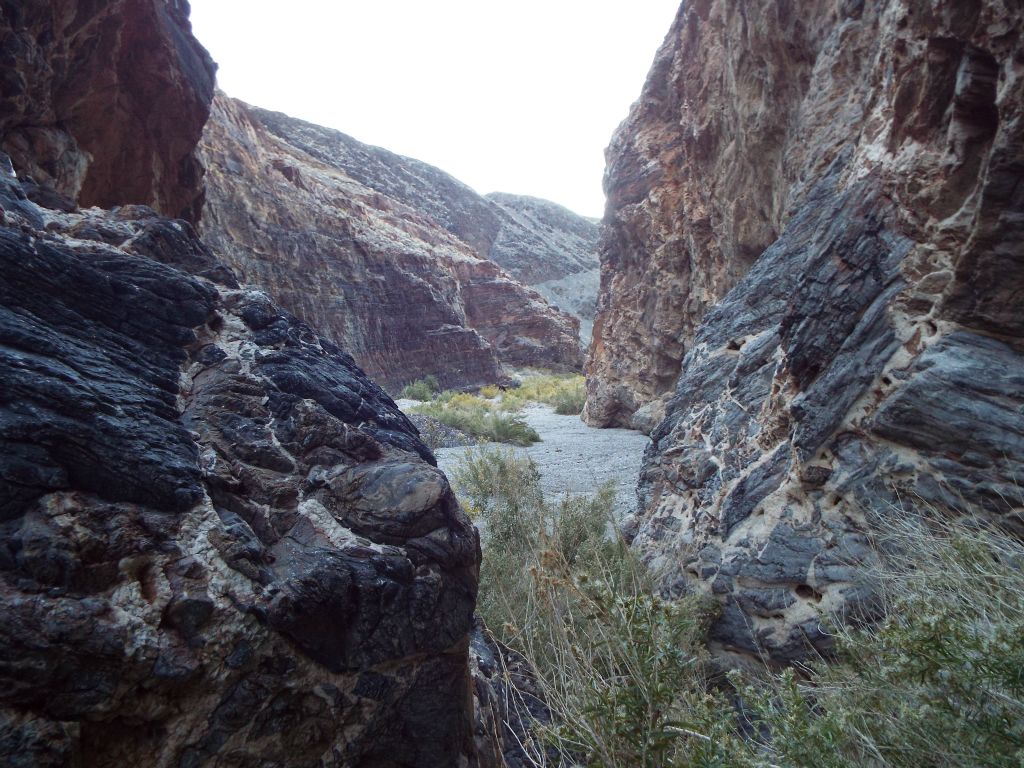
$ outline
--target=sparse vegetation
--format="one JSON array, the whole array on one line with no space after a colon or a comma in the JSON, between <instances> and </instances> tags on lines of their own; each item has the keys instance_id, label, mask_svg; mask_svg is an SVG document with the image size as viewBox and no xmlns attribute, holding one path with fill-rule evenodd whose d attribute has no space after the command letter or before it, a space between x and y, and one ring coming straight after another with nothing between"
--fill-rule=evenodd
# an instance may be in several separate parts
<instances>
[{"instance_id":1,"label":"sparse vegetation","mask_svg":"<svg viewBox=\"0 0 1024 768\"><path fill-rule=\"evenodd\" d=\"M438 392L440 387L437 378L431 375L428 375L405 386L400 393L400 397L406 399L424 401L430 401Z\"/></svg>"},{"instance_id":2,"label":"sparse vegetation","mask_svg":"<svg viewBox=\"0 0 1024 768\"><path fill-rule=\"evenodd\" d=\"M550 744L572 764L650 767L668 765L669 757L677 754L690 726L699 726L728 704L706 690L707 655L701 644L708 607L694 598L672 603L654 597L648 572L622 540L608 534L614 491L607 485L590 498L566 497L551 505L540 492L535 465L509 451L487 448L471 453L453 477L457 488L483 520L486 540L478 610L502 641L526 655L533 664L557 723L543 733ZM693 744L699 752L713 748L701 738ZM538 764L544 764L544 754L537 753Z\"/></svg>"},{"instance_id":3,"label":"sparse vegetation","mask_svg":"<svg viewBox=\"0 0 1024 768\"><path fill-rule=\"evenodd\" d=\"M423 414L449 426L485 440L524 446L541 440L537 432L527 425L523 417L517 414L502 412L492 403L480 397L465 393L444 392L431 401L415 408L415 412Z\"/></svg>"},{"instance_id":4,"label":"sparse vegetation","mask_svg":"<svg viewBox=\"0 0 1024 768\"><path fill-rule=\"evenodd\" d=\"M503 409L516 410L531 402L543 403L554 406L557 413L564 415L575 415L581 413L585 399L584 376L572 374L544 374L526 377L519 386L502 393L501 400Z\"/></svg>"},{"instance_id":5,"label":"sparse vegetation","mask_svg":"<svg viewBox=\"0 0 1024 768\"><path fill-rule=\"evenodd\" d=\"M509 452L486 449L469 456L454 481L484 522L485 554L481 577L480 610L492 631L533 663L556 722L543 733L570 766L719 766L723 768L815 767L1018 766L1024 762L1024 547L1020 542L978 523L926 521L895 511L887 515L887 528L875 535L884 566L871 585L878 595L873 621L834 629L838 658L780 672L717 674L704 647L704 630L714 610L696 597L673 602L654 597L650 577L625 544L607 535L611 491L603 488L594 498L548 503L540 493L535 466ZM549 764L538 751L538 765Z\"/></svg>"},{"instance_id":6,"label":"sparse vegetation","mask_svg":"<svg viewBox=\"0 0 1024 768\"><path fill-rule=\"evenodd\" d=\"M533 402L552 404L559 414L578 414L582 409L585 398L583 377L576 375L538 375L527 378L521 386L503 391L495 385L483 386L478 395L448 390L438 393L436 379L426 377L410 384L401 393L401 397L425 401L413 411L483 440L523 446L538 442L541 438L525 421L519 413L526 404Z\"/></svg>"},{"instance_id":7,"label":"sparse vegetation","mask_svg":"<svg viewBox=\"0 0 1024 768\"><path fill-rule=\"evenodd\" d=\"M1024 758L1024 545L1006 534L974 521L921 520L898 511L878 536L886 566L874 584L880 594L883 619L865 628L836 627L839 663L815 663L804 683L790 670L774 678L770 696L750 684L744 694L771 728L771 739L761 746L776 761L787 765L916 767L921 766L1021 766Z\"/></svg>"}]
</instances>

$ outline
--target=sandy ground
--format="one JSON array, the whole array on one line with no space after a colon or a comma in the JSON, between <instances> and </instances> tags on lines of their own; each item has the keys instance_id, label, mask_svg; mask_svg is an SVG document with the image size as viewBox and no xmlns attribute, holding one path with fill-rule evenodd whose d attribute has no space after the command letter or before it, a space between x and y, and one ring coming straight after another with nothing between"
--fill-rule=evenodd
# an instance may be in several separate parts
<instances>
[{"instance_id":1,"label":"sandy ground","mask_svg":"<svg viewBox=\"0 0 1024 768\"><path fill-rule=\"evenodd\" d=\"M614 481L616 488L616 514L618 518L634 509L635 503L635 490L644 450L650 441L643 433L622 429L597 429L587 426L576 416L556 415L552 407L544 405L531 405L522 411L527 421L541 436L543 441L527 448L513 448L518 453L530 456L539 468L542 490L548 498L556 498L562 494L590 494L608 480ZM448 473L466 454L468 448L449 448L435 450L440 468Z\"/></svg>"}]
</instances>

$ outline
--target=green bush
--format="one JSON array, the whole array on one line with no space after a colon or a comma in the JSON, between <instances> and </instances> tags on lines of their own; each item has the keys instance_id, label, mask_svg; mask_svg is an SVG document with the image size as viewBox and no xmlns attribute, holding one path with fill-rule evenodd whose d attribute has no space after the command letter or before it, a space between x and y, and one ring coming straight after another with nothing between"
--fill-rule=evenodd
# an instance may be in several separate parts
<instances>
[{"instance_id":1,"label":"green bush","mask_svg":"<svg viewBox=\"0 0 1024 768\"><path fill-rule=\"evenodd\" d=\"M1021 766L1024 762L1024 548L1019 541L978 522L922 521L898 512L878 536L885 565L873 584L880 594L883 619L863 629L836 628L839 662L814 664L805 683L789 671L776 678L768 690L748 685L746 693L770 728L771 738L763 747L788 765L821 766Z\"/></svg>"},{"instance_id":2,"label":"green bush","mask_svg":"<svg viewBox=\"0 0 1024 768\"><path fill-rule=\"evenodd\" d=\"M520 385L501 394L501 408L508 410L517 410L531 402L547 404L555 407L557 413L565 415L573 415L581 413L585 399L584 377L576 374L546 374L530 376L524 379Z\"/></svg>"},{"instance_id":3,"label":"green bush","mask_svg":"<svg viewBox=\"0 0 1024 768\"><path fill-rule=\"evenodd\" d=\"M893 511L875 537L882 567L866 583L877 595L871 620L834 628L837 656L791 669L717 673L705 649L704 632L714 608L694 596L670 603L653 595L651 577L629 548L607 534L613 492L606 488L591 498L566 498L554 505L543 500L534 464L508 452L485 451L471 456L455 474L456 487L479 511L485 535L479 609L494 634L531 661L555 721L542 734L565 759L563 764L595 766L717 766L721 768L824 767L918 768L1024 765L1024 544L976 521L942 523Z\"/></svg>"},{"instance_id":4,"label":"green bush","mask_svg":"<svg viewBox=\"0 0 1024 768\"><path fill-rule=\"evenodd\" d=\"M578 415L582 412L586 399L586 395L583 383L581 380L571 388L567 388L558 392L553 399L553 403L556 414L563 415Z\"/></svg>"},{"instance_id":5,"label":"green bush","mask_svg":"<svg viewBox=\"0 0 1024 768\"><path fill-rule=\"evenodd\" d=\"M521 415L499 411L495 405L477 396L464 393L442 392L432 401L413 408L414 412L431 417L451 427L461 430L481 439L524 446L540 441L538 433L529 426Z\"/></svg>"},{"instance_id":6,"label":"green bush","mask_svg":"<svg viewBox=\"0 0 1024 768\"><path fill-rule=\"evenodd\" d=\"M684 745L693 743L693 754L721 748L693 729L729 707L725 701L706 692L706 654L701 643L709 610L695 598L671 603L651 595L652 580L630 549L609 531L615 492L609 483L590 497L566 496L554 504L544 501L535 464L508 451L487 448L471 452L452 474L456 490L468 500L482 522L484 550L478 611L500 640L529 658L557 721L543 732L549 745L564 756L567 764L580 759L591 765L653 768L684 752Z\"/></svg>"},{"instance_id":7,"label":"green bush","mask_svg":"<svg viewBox=\"0 0 1024 768\"><path fill-rule=\"evenodd\" d=\"M431 400L439 391L439 381L432 375L428 375L405 386L400 393L400 397L404 399L427 401Z\"/></svg>"}]
</instances>

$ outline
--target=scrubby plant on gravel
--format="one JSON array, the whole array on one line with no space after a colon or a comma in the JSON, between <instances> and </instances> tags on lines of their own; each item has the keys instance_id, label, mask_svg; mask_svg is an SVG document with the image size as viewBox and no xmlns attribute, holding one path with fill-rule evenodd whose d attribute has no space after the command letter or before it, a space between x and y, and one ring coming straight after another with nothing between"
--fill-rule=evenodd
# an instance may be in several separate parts
<instances>
[{"instance_id":1,"label":"scrubby plant on gravel","mask_svg":"<svg viewBox=\"0 0 1024 768\"><path fill-rule=\"evenodd\" d=\"M428 375L405 386L400 393L400 397L406 399L422 401L429 401L438 393L440 388L438 380L432 375Z\"/></svg>"},{"instance_id":2,"label":"scrubby plant on gravel","mask_svg":"<svg viewBox=\"0 0 1024 768\"><path fill-rule=\"evenodd\" d=\"M555 719L545 735L567 758L563 764L595 766L846 767L1024 766L1024 545L981 524L927 521L896 511L888 513L885 530L875 532L881 567L867 585L877 591L871 620L835 629L836 657L780 672L715 674L704 646L704 630L713 610L695 597L673 602L653 596L651 579L629 548L608 535L609 494L548 504L539 489L536 467L527 459L493 449L478 453L455 474L457 488L479 510L484 523L485 554L481 577L480 609L493 633L531 660Z\"/></svg>"},{"instance_id":3,"label":"scrubby plant on gravel","mask_svg":"<svg viewBox=\"0 0 1024 768\"><path fill-rule=\"evenodd\" d=\"M583 760L589 765L650 767L668 765L667 760L692 742L694 754L721 748L693 730L729 708L726 701L708 692L703 634L709 610L697 600L665 601L653 596L651 579L630 549L609 531L615 491L608 484L591 497L565 497L553 504L544 500L535 464L508 451L487 448L471 453L453 475L457 491L478 511L484 525L485 550L478 609L498 638L530 659L555 717L555 725L545 730L548 741L569 760Z\"/></svg>"},{"instance_id":4,"label":"scrubby plant on gravel","mask_svg":"<svg viewBox=\"0 0 1024 768\"><path fill-rule=\"evenodd\" d=\"M412 411L435 419L441 423L484 440L524 446L540 441L540 437L536 431L527 424L521 415L501 411L492 403L479 397L465 393L442 392L435 399L415 407Z\"/></svg>"},{"instance_id":5,"label":"scrubby plant on gravel","mask_svg":"<svg viewBox=\"0 0 1024 768\"><path fill-rule=\"evenodd\" d=\"M556 413L564 415L578 415L582 410L586 395L583 376L574 374L539 374L526 377L519 386L508 390L501 395L502 407L511 410L519 409L531 402L547 404L555 407Z\"/></svg>"}]
</instances>

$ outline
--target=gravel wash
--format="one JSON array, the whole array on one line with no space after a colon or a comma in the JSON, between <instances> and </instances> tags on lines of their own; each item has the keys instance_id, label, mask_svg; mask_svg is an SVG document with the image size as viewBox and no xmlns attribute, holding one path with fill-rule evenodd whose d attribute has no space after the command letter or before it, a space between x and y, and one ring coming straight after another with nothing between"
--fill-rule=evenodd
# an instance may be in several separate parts
<instances>
[{"instance_id":1,"label":"gravel wash","mask_svg":"<svg viewBox=\"0 0 1024 768\"><path fill-rule=\"evenodd\" d=\"M557 415L550 405L530 405L522 411L528 424L541 435L543 441L526 448L488 444L531 457L540 471L542 491L550 501L564 494L592 494L604 483L610 480L616 485L616 519L635 509L635 493L644 450L650 442L648 437L637 431L622 429L599 429L587 426L576 416ZM434 451L441 469L449 474L473 448L442 448Z\"/></svg>"}]
</instances>

